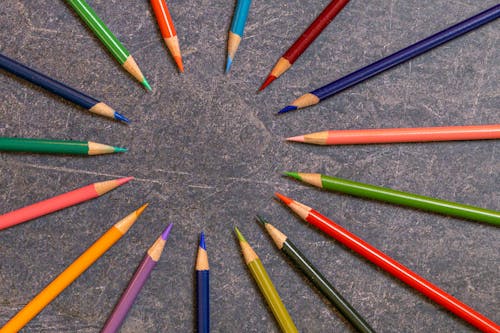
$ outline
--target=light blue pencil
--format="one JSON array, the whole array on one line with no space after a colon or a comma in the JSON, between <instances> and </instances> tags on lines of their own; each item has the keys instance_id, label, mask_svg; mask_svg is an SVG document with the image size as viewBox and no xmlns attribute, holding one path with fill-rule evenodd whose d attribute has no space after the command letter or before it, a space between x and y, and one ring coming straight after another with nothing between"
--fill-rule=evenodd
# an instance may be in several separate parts
<instances>
[{"instance_id":1,"label":"light blue pencil","mask_svg":"<svg viewBox=\"0 0 500 333\"><path fill-rule=\"evenodd\" d=\"M228 50L226 66L226 73L228 73L231 67L232 62L235 54L241 41L243 35L244 29L248 14L251 3L251 0L238 0L232 22L229 34L228 43Z\"/></svg>"}]
</instances>

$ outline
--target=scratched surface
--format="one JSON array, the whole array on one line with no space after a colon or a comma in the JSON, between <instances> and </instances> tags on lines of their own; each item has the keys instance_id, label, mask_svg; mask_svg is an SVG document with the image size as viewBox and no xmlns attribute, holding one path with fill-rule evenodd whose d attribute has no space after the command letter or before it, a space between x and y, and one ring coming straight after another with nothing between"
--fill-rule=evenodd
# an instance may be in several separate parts
<instances>
[{"instance_id":1,"label":"scratched surface","mask_svg":"<svg viewBox=\"0 0 500 333\"><path fill-rule=\"evenodd\" d=\"M124 324L122 332L190 332L195 328L194 269L198 233L205 230L211 269L212 329L216 332L278 332L278 328L242 260L232 229L237 224L263 261L300 332L352 332L352 328L283 258L252 218L258 212L267 217L299 246L378 332L473 332L474 328L317 231L311 229L271 197L277 190L317 209L496 322L500 322L499 230L491 226L320 191L280 177L281 170L324 173L500 210L500 143L489 141L333 147L318 147L283 143L282 137L329 129L427 126L499 123L500 42L498 21L493 23L340 94L316 107L277 117L273 113L298 96L495 4L492 0L352 1L286 74L258 96L254 93L277 59L314 18L328 1L254 1L242 42L229 75L223 75L227 34L235 1L228 0L168 1L179 35L186 73L179 75L162 41L148 1L88 1L134 56L155 91L148 93L120 68L67 5L62 2L8 0L0 5L0 51L101 99L135 121L129 127L91 115L73 105L2 72L0 83L0 136L37 137L96 141L128 147L131 152L115 156L83 157L0 153L0 213L97 181L124 176L135 176L137 180L100 198L0 232L0 326L12 316L111 225L146 201L152 204L128 234L26 327L25 332L97 332L102 326L143 255L165 225L175 223L164 254Z\"/></svg>"}]
</instances>

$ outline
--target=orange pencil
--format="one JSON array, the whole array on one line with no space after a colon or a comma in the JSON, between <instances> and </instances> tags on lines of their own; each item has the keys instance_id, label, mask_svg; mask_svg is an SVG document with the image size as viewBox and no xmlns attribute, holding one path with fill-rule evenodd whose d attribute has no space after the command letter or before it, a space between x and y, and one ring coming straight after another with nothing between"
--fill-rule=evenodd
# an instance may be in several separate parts
<instances>
[{"instance_id":1,"label":"orange pencil","mask_svg":"<svg viewBox=\"0 0 500 333\"><path fill-rule=\"evenodd\" d=\"M493 124L491 125L459 126L441 127L403 128L368 129L350 130L332 130L319 132L288 138L285 140L290 141L321 145L336 145L359 144L390 143L417 142L442 141L472 140L493 139L500 139L500 124Z\"/></svg>"},{"instance_id":2,"label":"orange pencil","mask_svg":"<svg viewBox=\"0 0 500 333\"><path fill-rule=\"evenodd\" d=\"M181 54L177 34L174 25L165 0L151 0L151 4L153 8L162 36L179 69L181 73L184 71Z\"/></svg>"}]
</instances>

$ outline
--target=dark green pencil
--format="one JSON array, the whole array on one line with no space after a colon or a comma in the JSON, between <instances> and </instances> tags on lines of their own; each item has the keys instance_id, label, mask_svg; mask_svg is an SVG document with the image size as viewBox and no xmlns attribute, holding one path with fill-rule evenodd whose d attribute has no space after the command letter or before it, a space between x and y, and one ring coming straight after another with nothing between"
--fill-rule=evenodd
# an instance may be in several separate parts
<instances>
[{"instance_id":1,"label":"dark green pencil","mask_svg":"<svg viewBox=\"0 0 500 333\"><path fill-rule=\"evenodd\" d=\"M360 315L341 295L329 282L314 266L296 246L281 232L265 220L259 216L256 216L257 220L264 226L278 248L291 260L293 264L301 270L306 276L356 329L360 332L371 333L375 332L365 320Z\"/></svg>"},{"instance_id":2,"label":"dark green pencil","mask_svg":"<svg viewBox=\"0 0 500 333\"><path fill-rule=\"evenodd\" d=\"M66 140L35 139L27 138L0 137L0 151L21 152L39 153L60 154L92 155L96 155L123 152L127 151L127 148L115 147L89 141L89 142Z\"/></svg>"}]
</instances>

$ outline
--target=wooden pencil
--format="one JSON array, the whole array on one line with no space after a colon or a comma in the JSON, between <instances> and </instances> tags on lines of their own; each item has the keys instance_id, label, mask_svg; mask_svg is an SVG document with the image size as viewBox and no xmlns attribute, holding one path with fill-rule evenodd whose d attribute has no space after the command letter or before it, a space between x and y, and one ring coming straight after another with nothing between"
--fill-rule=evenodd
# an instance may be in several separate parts
<instances>
[{"instance_id":1,"label":"wooden pencil","mask_svg":"<svg viewBox=\"0 0 500 333\"><path fill-rule=\"evenodd\" d=\"M22 329L25 325L35 317L62 292L71 284L109 249L128 231L147 206L147 203L118 222L106 232L50 283L0 329L0 333L15 333Z\"/></svg>"},{"instance_id":2,"label":"wooden pencil","mask_svg":"<svg viewBox=\"0 0 500 333\"><path fill-rule=\"evenodd\" d=\"M294 323L275 288L262 263L257 255L245 239L237 227L234 228L239 241L245 262L265 299L278 323L282 331L286 333L292 332L297 333L298 331Z\"/></svg>"},{"instance_id":3,"label":"wooden pencil","mask_svg":"<svg viewBox=\"0 0 500 333\"><path fill-rule=\"evenodd\" d=\"M332 0L316 18L311 24L283 55L278 61L262 85L259 89L260 92L267 87L272 82L279 77L291 67L292 65L321 33L347 4L350 0Z\"/></svg>"},{"instance_id":4,"label":"wooden pencil","mask_svg":"<svg viewBox=\"0 0 500 333\"><path fill-rule=\"evenodd\" d=\"M307 258L295 245L288 237L260 216L256 216L257 220L262 224L273 240L278 249L286 255L290 260L308 279L339 311L351 324L357 331L365 333L373 333L375 332L365 320L322 274Z\"/></svg>"},{"instance_id":5,"label":"wooden pencil","mask_svg":"<svg viewBox=\"0 0 500 333\"><path fill-rule=\"evenodd\" d=\"M200 238L196 263L197 295L197 331L200 333L210 333L210 301L209 278L210 272L207 252L204 233L202 231Z\"/></svg>"},{"instance_id":6,"label":"wooden pencil","mask_svg":"<svg viewBox=\"0 0 500 333\"><path fill-rule=\"evenodd\" d=\"M0 53L0 68L10 73L28 81L59 96L76 104L86 109L91 112L105 117L112 118L128 123L129 121L127 118L114 110L108 105L73 88L63 83L49 77L10 58Z\"/></svg>"},{"instance_id":7,"label":"wooden pencil","mask_svg":"<svg viewBox=\"0 0 500 333\"><path fill-rule=\"evenodd\" d=\"M134 178L132 177L128 177L118 179L94 183L60 195L50 198L16 210L0 215L0 230L2 230L16 225L63 209L98 197L128 182Z\"/></svg>"},{"instance_id":8,"label":"wooden pencil","mask_svg":"<svg viewBox=\"0 0 500 333\"><path fill-rule=\"evenodd\" d=\"M228 73L230 70L233 60L242 38L251 3L251 0L237 0L237 2L228 38L228 46L226 66L225 72Z\"/></svg>"},{"instance_id":9,"label":"wooden pencil","mask_svg":"<svg viewBox=\"0 0 500 333\"><path fill-rule=\"evenodd\" d=\"M392 143L420 142L443 141L471 140L500 139L500 124L493 124L489 125L483 125L461 126L409 128L393 128L371 129L335 130L322 131L288 138L285 140L289 141L321 145L342 145L365 144Z\"/></svg>"},{"instance_id":10,"label":"wooden pencil","mask_svg":"<svg viewBox=\"0 0 500 333\"><path fill-rule=\"evenodd\" d=\"M359 237L351 233L333 221L322 215L318 212L307 206L278 193L274 194L285 204L304 220L332 237L344 245L415 289L480 330L484 332L500 332L500 327L491 320L434 285L389 256L368 243Z\"/></svg>"},{"instance_id":11,"label":"wooden pencil","mask_svg":"<svg viewBox=\"0 0 500 333\"><path fill-rule=\"evenodd\" d=\"M286 172L284 174L295 179L329 191L335 191L365 198L406 206L436 213L482 222L488 223L493 225L500 226L500 212L453 202L387 188L324 175L315 173L308 173Z\"/></svg>"},{"instance_id":12,"label":"wooden pencil","mask_svg":"<svg viewBox=\"0 0 500 333\"><path fill-rule=\"evenodd\" d=\"M129 52L98 16L95 12L85 0L66 0L84 22L87 26L104 45L112 55L120 64L124 69L128 72L148 90L151 91L151 88L148 82L142 73L136 62Z\"/></svg>"},{"instance_id":13,"label":"wooden pencil","mask_svg":"<svg viewBox=\"0 0 500 333\"><path fill-rule=\"evenodd\" d=\"M132 277L126 289L107 320L101 332L102 333L113 333L119 330L134 302L160 258L164 248L168 236L172 227L171 223L162 233L148 250Z\"/></svg>"},{"instance_id":14,"label":"wooden pencil","mask_svg":"<svg viewBox=\"0 0 500 333\"><path fill-rule=\"evenodd\" d=\"M97 155L114 153L127 152L127 148L116 147L90 141L86 142L82 141L64 140L41 139L27 138L0 137L0 151L15 152L45 153L52 154L64 154L87 155Z\"/></svg>"},{"instance_id":15,"label":"wooden pencil","mask_svg":"<svg viewBox=\"0 0 500 333\"><path fill-rule=\"evenodd\" d=\"M353 86L386 70L398 65L462 35L488 23L494 20L500 16L500 3L478 14L420 41L386 57L313 91L303 95L284 108L279 111L279 113L284 113L317 104L321 101L330 97L341 91Z\"/></svg>"},{"instance_id":16,"label":"wooden pencil","mask_svg":"<svg viewBox=\"0 0 500 333\"><path fill-rule=\"evenodd\" d=\"M180 48L178 39L176 31L167 5L165 0L150 0L162 36L172 56L178 67L180 72L184 72L184 70Z\"/></svg>"}]
</instances>

